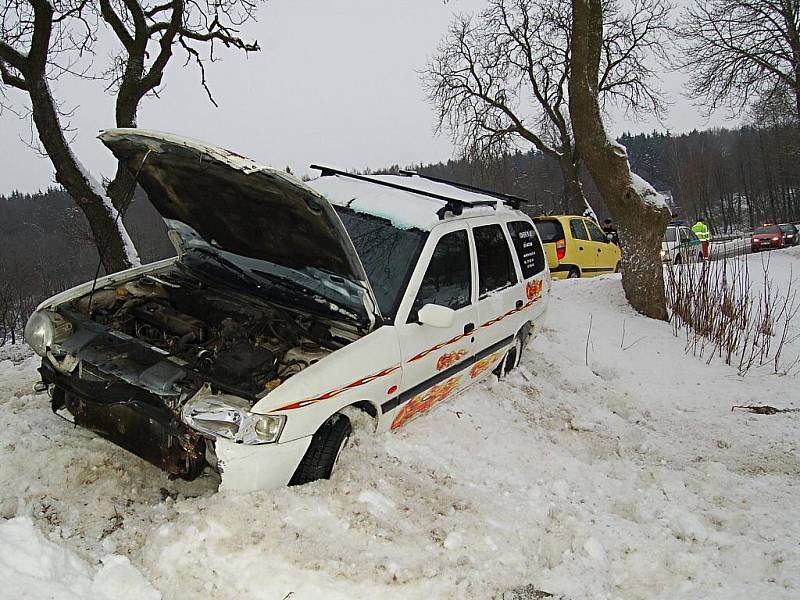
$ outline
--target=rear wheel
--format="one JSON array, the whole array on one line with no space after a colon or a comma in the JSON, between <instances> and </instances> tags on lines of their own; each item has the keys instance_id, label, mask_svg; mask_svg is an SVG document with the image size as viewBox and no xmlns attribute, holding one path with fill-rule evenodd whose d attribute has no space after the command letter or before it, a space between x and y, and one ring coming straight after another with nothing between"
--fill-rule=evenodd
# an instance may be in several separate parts
<instances>
[{"instance_id":1,"label":"rear wheel","mask_svg":"<svg viewBox=\"0 0 800 600\"><path fill-rule=\"evenodd\" d=\"M673 264L676 265L681 265L682 263L682 259L680 254L676 254L675 259L674 257Z\"/></svg>"},{"instance_id":2,"label":"rear wheel","mask_svg":"<svg viewBox=\"0 0 800 600\"><path fill-rule=\"evenodd\" d=\"M349 418L340 413L336 413L325 422L313 436L308 449L288 485L300 485L320 479L329 479L342 451L346 446L352 432L352 426Z\"/></svg>"},{"instance_id":3,"label":"rear wheel","mask_svg":"<svg viewBox=\"0 0 800 600\"><path fill-rule=\"evenodd\" d=\"M580 278L580 272L578 268L576 267L572 267L570 271L569 270L568 278Z\"/></svg>"},{"instance_id":4,"label":"rear wheel","mask_svg":"<svg viewBox=\"0 0 800 600\"><path fill-rule=\"evenodd\" d=\"M622 262L618 261L615 268L615 273L621 273L621 263Z\"/></svg>"},{"instance_id":5,"label":"rear wheel","mask_svg":"<svg viewBox=\"0 0 800 600\"><path fill-rule=\"evenodd\" d=\"M511 347L506 353L503 359L495 369L494 373L499 378L503 378L511 371L517 367L520 363L523 346L523 338L526 336L527 326L517 334Z\"/></svg>"}]
</instances>

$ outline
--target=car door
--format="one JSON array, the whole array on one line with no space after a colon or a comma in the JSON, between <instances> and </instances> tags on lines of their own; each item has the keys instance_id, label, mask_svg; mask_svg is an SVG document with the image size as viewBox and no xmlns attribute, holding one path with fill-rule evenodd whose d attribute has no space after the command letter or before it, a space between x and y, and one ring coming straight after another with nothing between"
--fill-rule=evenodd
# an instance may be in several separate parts
<instances>
[{"instance_id":1,"label":"car door","mask_svg":"<svg viewBox=\"0 0 800 600\"><path fill-rule=\"evenodd\" d=\"M595 264L595 258L592 246L582 218L572 218L569 222L570 231L572 238L572 249L573 262L580 268L582 277L592 275Z\"/></svg>"},{"instance_id":2,"label":"car door","mask_svg":"<svg viewBox=\"0 0 800 600\"><path fill-rule=\"evenodd\" d=\"M599 274L614 271L618 261L617 246L611 243L608 239L606 235L595 222L586 219L585 222L595 254L595 272Z\"/></svg>"},{"instance_id":3,"label":"car door","mask_svg":"<svg viewBox=\"0 0 800 600\"><path fill-rule=\"evenodd\" d=\"M463 388L469 377L468 372L474 356L474 339L477 320L477 311L474 300L473 252L466 226L462 223L442 226L442 231L435 235L431 234L412 277L398 314L396 325L402 359L402 375L399 394L383 405L383 414L392 412L391 428L397 428ZM454 312L452 324L447 327L435 327L418 323L418 312L426 303L452 308Z\"/></svg>"},{"instance_id":4,"label":"car door","mask_svg":"<svg viewBox=\"0 0 800 600\"><path fill-rule=\"evenodd\" d=\"M679 243L676 252L676 256L680 254L680 262L685 264L691 261L691 256L689 250L689 243L691 238L689 233L690 229L686 227L681 227L679 230Z\"/></svg>"},{"instance_id":5,"label":"car door","mask_svg":"<svg viewBox=\"0 0 800 600\"><path fill-rule=\"evenodd\" d=\"M475 351L475 363L471 368L469 374L470 383L489 373L500 360L513 341L516 333L515 321L511 316L524 305L525 293L525 286L519 277L513 260L506 227L496 222L482 223L478 222L470 227L475 247L478 276L478 317L480 324L476 333L477 347Z\"/></svg>"}]
</instances>

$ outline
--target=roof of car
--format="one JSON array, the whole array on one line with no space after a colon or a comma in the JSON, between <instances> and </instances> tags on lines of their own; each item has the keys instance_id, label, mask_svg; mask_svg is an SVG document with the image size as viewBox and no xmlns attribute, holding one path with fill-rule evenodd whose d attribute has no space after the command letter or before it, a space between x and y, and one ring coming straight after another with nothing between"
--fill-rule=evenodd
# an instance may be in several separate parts
<instances>
[{"instance_id":1,"label":"roof of car","mask_svg":"<svg viewBox=\"0 0 800 600\"><path fill-rule=\"evenodd\" d=\"M397 189L375 183L333 173L305 183L322 195L332 204L387 219L397 228L429 230L442 221L437 214L446 203L440 199L424 195L429 193L470 204L492 202L493 206L463 207L463 217L469 217L499 214L519 214L497 197L463 189L454 184L432 181L416 175L369 175L368 179L397 185L408 189Z\"/></svg>"}]
</instances>

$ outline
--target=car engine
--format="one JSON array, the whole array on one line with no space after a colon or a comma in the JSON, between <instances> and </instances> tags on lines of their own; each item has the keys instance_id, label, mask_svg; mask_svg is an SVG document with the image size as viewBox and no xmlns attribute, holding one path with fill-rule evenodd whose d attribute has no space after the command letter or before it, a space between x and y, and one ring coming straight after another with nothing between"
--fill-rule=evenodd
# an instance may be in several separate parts
<instances>
[{"instance_id":1,"label":"car engine","mask_svg":"<svg viewBox=\"0 0 800 600\"><path fill-rule=\"evenodd\" d=\"M147 275L119 286L99 289L74 301L73 306L78 312L96 322L157 347L196 371L247 396L254 397L275 388L283 381L351 341L336 324L303 312L292 310L226 289L217 289L178 270L156 275Z\"/></svg>"}]
</instances>

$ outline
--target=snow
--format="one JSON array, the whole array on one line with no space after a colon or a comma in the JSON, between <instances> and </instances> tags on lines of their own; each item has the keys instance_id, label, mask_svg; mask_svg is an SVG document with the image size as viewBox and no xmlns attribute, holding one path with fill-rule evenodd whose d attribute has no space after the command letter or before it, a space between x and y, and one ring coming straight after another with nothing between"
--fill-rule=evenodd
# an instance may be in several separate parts
<instances>
[{"instance_id":1,"label":"snow","mask_svg":"<svg viewBox=\"0 0 800 600\"><path fill-rule=\"evenodd\" d=\"M47 539L28 517L20 517L0 522L0 581L3 585L0 589L0 598L24 599L57 598L61 600L92 598L103 600L159 600L161 595L130 562L129 558L116 555L105 556L99 569L95 570L74 552Z\"/></svg>"},{"instance_id":2,"label":"snow","mask_svg":"<svg viewBox=\"0 0 800 600\"><path fill-rule=\"evenodd\" d=\"M634 190L642 199L644 203L658 209L663 208L668 208L668 206L665 198L654 189L651 184L639 176L632 172L631 175L632 186Z\"/></svg>"},{"instance_id":3,"label":"snow","mask_svg":"<svg viewBox=\"0 0 800 600\"><path fill-rule=\"evenodd\" d=\"M141 265L140 258L131 238L125 227L122 219L117 209L113 204L106 191L93 176L89 172L74 154L72 154L73 161L77 166L83 177L96 196L102 199L103 206L117 229L123 244L123 251L130 266L135 267ZM71 154L71 149L67 149Z\"/></svg>"},{"instance_id":4,"label":"snow","mask_svg":"<svg viewBox=\"0 0 800 600\"><path fill-rule=\"evenodd\" d=\"M529 587L570 599L792 599L800 597L800 521L796 517L800 463L798 412L763 416L730 408L737 404L768 404L781 408L800 408L797 368L782 377L758 368L739 378L734 367L689 356L669 325L638 316L624 301L618 274L591 279L554 282L548 320L525 355L522 367L505 381L490 380L395 432L375 436L362 421L333 478L301 487L246 494L217 491L213 476L192 482L170 481L162 472L92 434L52 415L46 395L30 393L38 361L20 347L0 349L0 597L76 597L158 597L262 598L491 598ZM770 253L769 274L781 285L800 270L800 249ZM759 274L764 256L748 256L751 273ZM800 354L800 338L793 339L790 352Z\"/></svg>"},{"instance_id":5,"label":"snow","mask_svg":"<svg viewBox=\"0 0 800 600\"><path fill-rule=\"evenodd\" d=\"M444 206L444 201L416 193L387 187L339 175L329 175L306 183L334 205L347 207L357 212L361 212L384 218L392 222L394 226L402 229L417 228L423 230L429 230L440 222L436 212ZM508 207L495 197L464 190L455 186L432 181L416 176L384 175L369 175L370 178L467 202L493 201L497 203L497 208L487 207L478 207L464 210L470 215L492 214L496 211L509 211Z\"/></svg>"}]
</instances>

